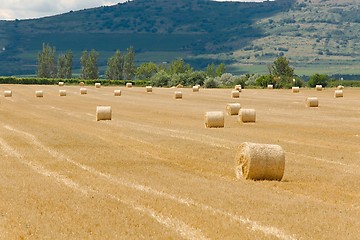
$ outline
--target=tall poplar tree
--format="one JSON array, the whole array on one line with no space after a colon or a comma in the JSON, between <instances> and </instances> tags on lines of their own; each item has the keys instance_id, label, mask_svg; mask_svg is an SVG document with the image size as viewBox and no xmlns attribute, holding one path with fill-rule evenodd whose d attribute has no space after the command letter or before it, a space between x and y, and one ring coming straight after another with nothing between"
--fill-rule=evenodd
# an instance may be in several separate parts
<instances>
[{"instance_id":1,"label":"tall poplar tree","mask_svg":"<svg viewBox=\"0 0 360 240\"><path fill-rule=\"evenodd\" d=\"M73 54L71 50L69 50L64 54L58 57L58 78L64 78L68 79L72 78L72 72L73 58Z\"/></svg>"},{"instance_id":2,"label":"tall poplar tree","mask_svg":"<svg viewBox=\"0 0 360 240\"><path fill-rule=\"evenodd\" d=\"M98 63L97 64L99 53L93 49L89 54L86 50L84 51L83 52L81 58L81 66L82 64L81 71L81 77L84 79L97 79L99 78Z\"/></svg>"},{"instance_id":3,"label":"tall poplar tree","mask_svg":"<svg viewBox=\"0 0 360 240\"><path fill-rule=\"evenodd\" d=\"M55 78L56 76L56 51L55 47L52 47L48 44L43 43L43 47L41 52L38 52L37 60L38 60L37 72L37 76L41 78Z\"/></svg>"},{"instance_id":4,"label":"tall poplar tree","mask_svg":"<svg viewBox=\"0 0 360 240\"><path fill-rule=\"evenodd\" d=\"M108 59L106 74L106 78L110 80L121 80L123 77L123 71L124 61L121 55L121 54L120 50L117 50L113 56Z\"/></svg>"},{"instance_id":5,"label":"tall poplar tree","mask_svg":"<svg viewBox=\"0 0 360 240\"><path fill-rule=\"evenodd\" d=\"M135 53L132 46L130 46L127 50L127 52L125 56L124 57L124 65L123 70L124 78L127 80L133 79L135 75L136 70L134 61L135 59Z\"/></svg>"}]
</instances>

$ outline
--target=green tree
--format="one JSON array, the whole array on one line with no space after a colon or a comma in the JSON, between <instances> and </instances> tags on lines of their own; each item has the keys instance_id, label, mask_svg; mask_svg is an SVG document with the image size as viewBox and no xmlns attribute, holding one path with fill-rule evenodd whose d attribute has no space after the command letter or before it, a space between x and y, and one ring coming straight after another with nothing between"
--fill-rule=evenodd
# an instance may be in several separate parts
<instances>
[{"instance_id":1,"label":"green tree","mask_svg":"<svg viewBox=\"0 0 360 240\"><path fill-rule=\"evenodd\" d=\"M270 84L274 85L274 79L272 75L263 75L259 77L256 80L256 85L265 88Z\"/></svg>"},{"instance_id":2,"label":"green tree","mask_svg":"<svg viewBox=\"0 0 360 240\"><path fill-rule=\"evenodd\" d=\"M188 75L187 85L192 86L199 84L197 85L204 85L204 83L206 79L206 73L202 71L193 71L195 72L191 72L189 76Z\"/></svg>"},{"instance_id":3,"label":"green tree","mask_svg":"<svg viewBox=\"0 0 360 240\"><path fill-rule=\"evenodd\" d=\"M157 74L158 69L156 64L152 62L147 62L142 64L137 68L136 73L137 78L142 79L150 79L156 72Z\"/></svg>"},{"instance_id":4,"label":"green tree","mask_svg":"<svg viewBox=\"0 0 360 240\"><path fill-rule=\"evenodd\" d=\"M136 70L134 60L135 62L135 54L134 50L132 46L130 46L127 50L127 52L125 56L124 57L124 61L123 74L125 79L128 80L133 79L135 75Z\"/></svg>"},{"instance_id":5,"label":"green tree","mask_svg":"<svg viewBox=\"0 0 360 240\"><path fill-rule=\"evenodd\" d=\"M97 61L98 59L99 53L93 49L89 54L86 50L84 51L83 52L81 58L81 66L82 64L81 73L81 77L84 79L98 79L99 77Z\"/></svg>"},{"instance_id":6,"label":"green tree","mask_svg":"<svg viewBox=\"0 0 360 240\"><path fill-rule=\"evenodd\" d=\"M290 67L289 62L284 56L279 56L269 68L270 72L270 75L273 77L274 81L275 87L280 88L284 88L284 87L288 88L292 86L293 84L294 72L294 68Z\"/></svg>"},{"instance_id":7,"label":"green tree","mask_svg":"<svg viewBox=\"0 0 360 240\"><path fill-rule=\"evenodd\" d=\"M290 67L289 62L286 58L287 57L280 56L274 62L271 68L271 75L289 80L289 79L293 80L292 79L294 75L294 68Z\"/></svg>"},{"instance_id":8,"label":"green tree","mask_svg":"<svg viewBox=\"0 0 360 240\"><path fill-rule=\"evenodd\" d=\"M169 72L171 75L184 73L191 72L193 71L190 65L185 63L183 59L177 59L173 61L172 61L170 65Z\"/></svg>"},{"instance_id":9,"label":"green tree","mask_svg":"<svg viewBox=\"0 0 360 240\"><path fill-rule=\"evenodd\" d=\"M123 77L123 71L124 61L121 55L121 54L120 50L117 50L113 56L108 59L107 67L106 72L106 78L110 80L121 80Z\"/></svg>"},{"instance_id":10,"label":"green tree","mask_svg":"<svg viewBox=\"0 0 360 240\"><path fill-rule=\"evenodd\" d=\"M41 52L38 52L37 60L38 60L37 72L37 76L41 78L55 78L56 76L56 51L55 47L52 47L48 44L43 43L43 47Z\"/></svg>"},{"instance_id":11,"label":"green tree","mask_svg":"<svg viewBox=\"0 0 360 240\"><path fill-rule=\"evenodd\" d=\"M225 73L226 71L226 67L224 63L221 63L216 69L216 76L219 77Z\"/></svg>"},{"instance_id":12,"label":"green tree","mask_svg":"<svg viewBox=\"0 0 360 240\"><path fill-rule=\"evenodd\" d=\"M207 68L206 73L208 77L212 78L216 77L216 68L214 63L210 64L208 64Z\"/></svg>"},{"instance_id":13,"label":"green tree","mask_svg":"<svg viewBox=\"0 0 360 240\"><path fill-rule=\"evenodd\" d=\"M171 75L169 75L166 71L162 70L161 70L155 74L151 78L151 83L153 86L164 87L168 86L170 81L171 81Z\"/></svg>"},{"instance_id":14,"label":"green tree","mask_svg":"<svg viewBox=\"0 0 360 240\"><path fill-rule=\"evenodd\" d=\"M72 72L73 58L73 54L71 50L69 50L64 54L58 57L58 66L57 68L58 72L57 74L58 78L64 78L68 79L72 78Z\"/></svg>"},{"instance_id":15,"label":"green tree","mask_svg":"<svg viewBox=\"0 0 360 240\"><path fill-rule=\"evenodd\" d=\"M328 82L330 79L328 75L324 74L315 74L311 76L307 84L310 87L315 87L317 85L323 85L321 86L326 87Z\"/></svg>"},{"instance_id":16,"label":"green tree","mask_svg":"<svg viewBox=\"0 0 360 240\"><path fill-rule=\"evenodd\" d=\"M235 80L234 76L230 73L223 73L220 77L220 81L222 85L227 86L233 85L235 81Z\"/></svg>"},{"instance_id":17,"label":"green tree","mask_svg":"<svg viewBox=\"0 0 360 240\"><path fill-rule=\"evenodd\" d=\"M209 77L205 80L204 85L204 87L207 88L216 88L220 86L220 83L218 79L216 78Z\"/></svg>"}]
</instances>

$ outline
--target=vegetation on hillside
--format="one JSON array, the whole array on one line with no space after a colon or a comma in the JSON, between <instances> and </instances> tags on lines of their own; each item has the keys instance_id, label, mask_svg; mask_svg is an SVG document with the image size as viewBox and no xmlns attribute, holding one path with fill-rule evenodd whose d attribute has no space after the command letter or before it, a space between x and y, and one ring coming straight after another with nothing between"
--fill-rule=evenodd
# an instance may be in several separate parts
<instances>
[{"instance_id":1,"label":"vegetation on hillside","mask_svg":"<svg viewBox=\"0 0 360 240\"><path fill-rule=\"evenodd\" d=\"M127 47L131 45L136 46L137 60L134 64L138 66L145 62L152 62L158 65L164 62L169 63L178 58L184 59L198 70L205 70L209 63L225 63L228 71L238 75L259 73L266 74L268 70L266 66L272 63L275 58L286 55L287 59L292 61L295 68L295 74L309 76L316 73L329 75L344 76L349 79L357 77L353 74L360 74L360 44L358 40L360 36L360 8L356 0L287 0L267 1L260 3L219 2L207 0L184 0L176 1L154 0L135 0L113 6L73 11L55 16L30 20L0 21L0 75L33 74L36 66L36 54L40 50L42 41L57 47L55 51L64 54L67 49L72 49L74 59L79 59L85 49L95 49L99 54L98 62L100 75L106 74L107 60L118 49L125 53ZM82 64L75 60L73 72L80 73Z\"/></svg>"}]
</instances>

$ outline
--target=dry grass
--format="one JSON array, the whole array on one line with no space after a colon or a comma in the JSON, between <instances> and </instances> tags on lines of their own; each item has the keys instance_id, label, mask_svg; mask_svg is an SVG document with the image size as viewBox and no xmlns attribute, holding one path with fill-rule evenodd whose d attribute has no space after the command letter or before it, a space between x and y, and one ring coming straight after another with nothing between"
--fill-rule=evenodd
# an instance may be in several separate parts
<instances>
[{"instance_id":1,"label":"dry grass","mask_svg":"<svg viewBox=\"0 0 360 240\"><path fill-rule=\"evenodd\" d=\"M78 86L65 86L69 96L65 98L58 97L58 86L41 86L47 96L40 101L33 97L39 86L1 85L0 90L11 89L15 93L12 98L2 98L0 108L0 186L0 239L7 239L203 239L290 239L358 239L360 226L360 144L360 89L346 89L346 98L334 99L334 89L325 89L321 92L311 89L302 89L299 94L292 94L290 90L244 89L241 95L241 106L256 108L257 124L240 124L232 116L225 116L225 128L204 129L204 110L223 110L229 100L229 89L202 89L199 94L192 94L192 89L181 89L187 97L181 101L171 101L175 89L156 88L156 94L147 96L143 88L123 89L124 93L121 99L113 97L113 91L119 87L102 87L101 92L91 88L87 96L80 96ZM251 142L280 145L285 152L286 164L284 175L281 181L247 181L235 178L234 161L237 146L244 142ZM112 106L113 113L111 121L95 122L95 109L97 105ZM309 96L318 97L322 107L314 109L304 108L304 99Z\"/></svg>"}]
</instances>

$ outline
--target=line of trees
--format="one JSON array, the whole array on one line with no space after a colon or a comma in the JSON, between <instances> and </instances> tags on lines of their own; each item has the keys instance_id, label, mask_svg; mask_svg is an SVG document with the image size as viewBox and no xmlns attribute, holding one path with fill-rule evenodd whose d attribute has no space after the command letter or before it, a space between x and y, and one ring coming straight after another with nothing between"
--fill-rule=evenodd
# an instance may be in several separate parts
<instances>
[{"instance_id":1,"label":"line of trees","mask_svg":"<svg viewBox=\"0 0 360 240\"><path fill-rule=\"evenodd\" d=\"M43 49L38 53L37 60L37 77L42 78L53 78L68 79L72 78L73 66L73 54L70 50L56 58L56 48L47 44L43 43ZM115 54L108 59L107 67L105 75L108 80L129 80L134 79L136 73L135 60L135 53L133 47L129 47L124 55L121 54L120 50L116 50ZM98 63L99 53L93 49L90 51L84 50L80 58L81 68L80 77L83 79L99 79L99 70Z\"/></svg>"},{"instance_id":2,"label":"line of trees","mask_svg":"<svg viewBox=\"0 0 360 240\"><path fill-rule=\"evenodd\" d=\"M151 81L154 86L171 86L180 84L184 86L198 84L204 85L208 81L210 87L216 87L220 84L215 84L211 79L217 78L224 79L220 77L227 71L224 63L217 66L213 63L208 65L206 71L196 71L182 59L176 59L170 63L165 63L157 64L153 62L146 62L137 67L135 65L135 53L133 47L129 47L124 54L117 49L113 56L109 57L107 61L107 67L105 73L106 80L131 80L138 79ZM56 48L44 43L42 50L38 54L38 64L37 77L42 78L53 78L68 79L72 78L73 54L70 50L61 55L56 59ZM90 51L84 50L81 55L80 62L81 66L80 77L87 80L99 78L99 70L98 63L99 53L93 49Z\"/></svg>"},{"instance_id":3,"label":"line of trees","mask_svg":"<svg viewBox=\"0 0 360 240\"><path fill-rule=\"evenodd\" d=\"M272 64L268 65L269 74L264 75L254 74L248 74L240 76L234 76L230 73L226 73L226 66L222 63L217 66L213 63L208 65L205 71L196 71L182 59L176 59L169 64L165 62L160 64L152 62L146 62L137 67L135 65L135 53L133 47L129 47L124 55L118 50L108 59L105 74L106 79L111 80L130 80L139 79L148 81L154 86L175 86L179 85L188 86L199 84L208 88L225 87L232 86L238 84L244 86L256 86L266 88L270 83L276 88L290 88L294 86L304 87L305 83L302 79L294 74L294 70L285 56L279 56ZM73 53L70 50L56 58L56 48L44 43L42 51L38 53L38 65L37 76L41 78L51 78L68 79L72 78ZM80 59L81 67L80 78L87 80L99 79L99 72L98 63L99 53L93 49L89 53L87 50L83 51ZM327 75L319 74L314 74L307 83L309 87L313 87L318 84L325 86L330 79Z\"/></svg>"}]
</instances>

